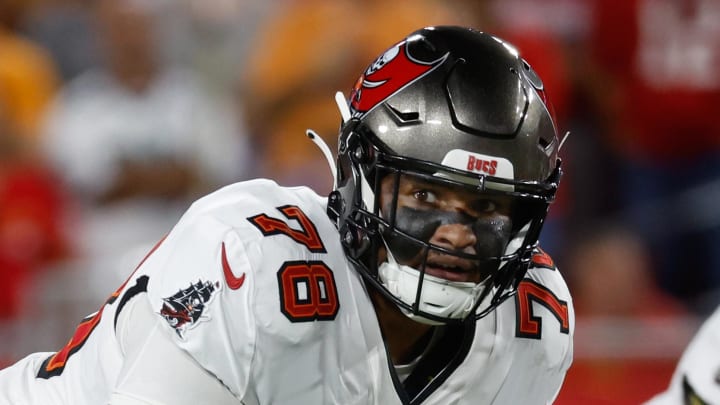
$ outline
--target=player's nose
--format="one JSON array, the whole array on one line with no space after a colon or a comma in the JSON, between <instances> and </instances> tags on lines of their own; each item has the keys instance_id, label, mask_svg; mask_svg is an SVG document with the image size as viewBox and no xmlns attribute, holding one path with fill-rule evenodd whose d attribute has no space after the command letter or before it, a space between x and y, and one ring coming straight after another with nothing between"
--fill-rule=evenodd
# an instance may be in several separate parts
<instances>
[{"instance_id":1,"label":"player's nose","mask_svg":"<svg viewBox=\"0 0 720 405\"><path fill-rule=\"evenodd\" d=\"M455 250L463 251L473 247L477 241L477 239L471 227L467 225L458 223L452 223L450 224L443 224L438 227L431 239L431 243Z\"/></svg>"}]
</instances>

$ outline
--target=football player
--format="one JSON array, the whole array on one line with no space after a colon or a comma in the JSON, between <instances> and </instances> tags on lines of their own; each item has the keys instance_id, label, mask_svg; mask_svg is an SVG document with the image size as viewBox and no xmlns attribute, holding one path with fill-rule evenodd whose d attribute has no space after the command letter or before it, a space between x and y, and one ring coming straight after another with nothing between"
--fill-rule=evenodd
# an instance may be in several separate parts
<instances>
[{"instance_id":1,"label":"football player","mask_svg":"<svg viewBox=\"0 0 720 405\"><path fill-rule=\"evenodd\" d=\"M490 404L546 404L555 399L572 359L573 307L565 282L550 257L538 247L538 236L560 180L559 141L540 78L509 44L491 35L461 27L430 27L414 32L378 57L358 79L348 99L338 97L342 117L333 193L323 197L304 187L284 188L265 178L231 185L197 201L100 310L83 321L67 345L56 353L35 353L0 373L0 402L14 404ZM310 131L330 159L329 149Z\"/></svg>"},{"instance_id":2,"label":"football player","mask_svg":"<svg viewBox=\"0 0 720 405\"><path fill-rule=\"evenodd\" d=\"M720 308L718 308L703 324L684 352L673 375L667 390L648 401L644 405L677 405L682 404L697 405L720 404Z\"/></svg>"}]
</instances>

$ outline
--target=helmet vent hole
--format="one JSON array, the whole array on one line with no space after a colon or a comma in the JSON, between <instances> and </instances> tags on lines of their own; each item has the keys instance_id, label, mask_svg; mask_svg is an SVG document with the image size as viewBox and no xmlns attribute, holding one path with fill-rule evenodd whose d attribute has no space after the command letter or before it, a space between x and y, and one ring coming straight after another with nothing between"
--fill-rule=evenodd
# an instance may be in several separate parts
<instances>
[{"instance_id":1,"label":"helmet vent hole","mask_svg":"<svg viewBox=\"0 0 720 405\"><path fill-rule=\"evenodd\" d=\"M402 125L415 124L420 122L420 116L419 112L415 111L411 111L403 112L397 109L386 103L386 107L391 113L395 121L398 125Z\"/></svg>"},{"instance_id":2,"label":"helmet vent hole","mask_svg":"<svg viewBox=\"0 0 720 405\"><path fill-rule=\"evenodd\" d=\"M526 60L522 60L522 64L524 69L524 76L536 90L540 91L544 91L544 86L542 81L537 73L532 68Z\"/></svg>"},{"instance_id":3,"label":"helmet vent hole","mask_svg":"<svg viewBox=\"0 0 720 405\"><path fill-rule=\"evenodd\" d=\"M550 146L551 142L541 137L538 141L539 145L544 149L546 149Z\"/></svg>"}]
</instances>

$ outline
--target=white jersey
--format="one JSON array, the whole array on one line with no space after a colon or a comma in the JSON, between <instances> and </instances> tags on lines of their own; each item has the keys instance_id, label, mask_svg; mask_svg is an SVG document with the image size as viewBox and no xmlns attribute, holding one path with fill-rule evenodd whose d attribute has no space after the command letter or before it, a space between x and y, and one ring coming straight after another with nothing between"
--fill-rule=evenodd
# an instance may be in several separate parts
<instances>
[{"instance_id":1,"label":"white jersey","mask_svg":"<svg viewBox=\"0 0 720 405\"><path fill-rule=\"evenodd\" d=\"M682 356L672 377L669 388L663 393L651 399L645 405L657 405L694 404L698 405L709 404L720 404L720 307L703 323L697 334L691 341Z\"/></svg>"},{"instance_id":2,"label":"white jersey","mask_svg":"<svg viewBox=\"0 0 720 405\"><path fill-rule=\"evenodd\" d=\"M305 188L282 188L265 179L231 185L196 202L116 294L82 327L61 355L36 354L0 373L0 404L404 404L551 404L559 390L572 359L573 307L565 282L546 254L538 253L518 293L472 327L449 328L402 383L398 379L389 360L370 298L361 277L347 263L335 227L326 215L326 199Z\"/></svg>"}]
</instances>

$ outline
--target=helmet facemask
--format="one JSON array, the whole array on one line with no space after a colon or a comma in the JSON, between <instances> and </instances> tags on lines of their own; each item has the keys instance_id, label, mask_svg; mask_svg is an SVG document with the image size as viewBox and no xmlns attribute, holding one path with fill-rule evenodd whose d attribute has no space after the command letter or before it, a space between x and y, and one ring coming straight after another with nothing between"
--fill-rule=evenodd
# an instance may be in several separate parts
<instances>
[{"instance_id":1,"label":"helmet facemask","mask_svg":"<svg viewBox=\"0 0 720 405\"><path fill-rule=\"evenodd\" d=\"M349 259L371 285L379 290L408 316L423 323L438 324L481 318L515 293L515 289L527 270L549 204L554 196L557 181L547 183L521 182L472 173L429 162L419 161L381 151L381 146L363 142L374 138L367 135L349 135L341 148L350 149L339 154L338 189L331 201L353 202L341 229L341 237ZM408 179L431 188L445 189L479 198L510 200L512 213L505 219L494 217L476 217L460 212L414 208L399 203L402 185ZM476 239L471 249L457 251L431 241L438 227L444 225L466 226ZM431 267L435 272L447 266L444 277L431 274ZM332 203L329 208L332 218L336 212ZM355 195L341 195L352 189ZM559 168L552 174L559 179Z\"/></svg>"}]
</instances>

